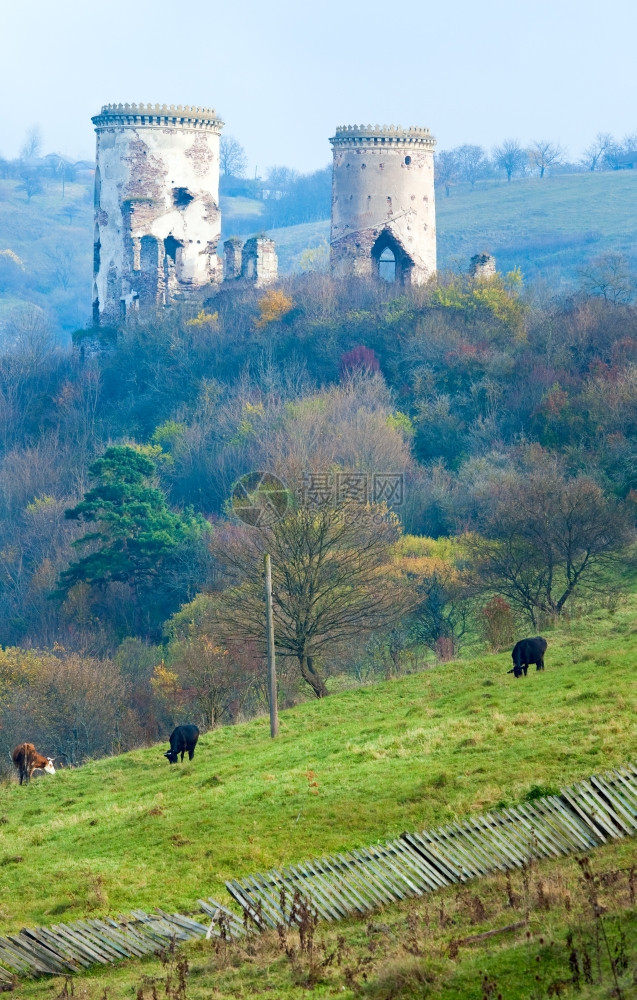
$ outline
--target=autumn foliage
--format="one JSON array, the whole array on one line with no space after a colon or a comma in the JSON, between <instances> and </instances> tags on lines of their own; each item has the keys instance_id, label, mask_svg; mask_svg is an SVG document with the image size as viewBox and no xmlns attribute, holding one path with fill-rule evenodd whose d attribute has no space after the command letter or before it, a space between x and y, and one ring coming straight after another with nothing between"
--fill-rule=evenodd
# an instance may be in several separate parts
<instances>
[{"instance_id":1,"label":"autumn foliage","mask_svg":"<svg viewBox=\"0 0 637 1000\"><path fill-rule=\"evenodd\" d=\"M279 289L268 289L258 302L258 306L260 315L255 324L257 328L263 328L272 323L279 321L293 309L294 304L292 299Z\"/></svg>"}]
</instances>

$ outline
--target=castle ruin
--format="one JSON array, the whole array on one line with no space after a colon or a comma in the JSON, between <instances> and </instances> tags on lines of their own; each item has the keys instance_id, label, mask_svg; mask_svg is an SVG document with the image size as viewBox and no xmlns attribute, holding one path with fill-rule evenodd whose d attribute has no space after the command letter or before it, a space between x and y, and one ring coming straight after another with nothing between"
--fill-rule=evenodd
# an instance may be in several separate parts
<instances>
[{"instance_id":1,"label":"castle ruin","mask_svg":"<svg viewBox=\"0 0 637 1000\"><path fill-rule=\"evenodd\" d=\"M229 281L241 279L252 282L256 287L264 287L277 279L278 273L278 259L274 241L264 235L249 238L244 244L238 237L232 237L224 242L224 281Z\"/></svg>"},{"instance_id":2,"label":"castle ruin","mask_svg":"<svg viewBox=\"0 0 637 1000\"><path fill-rule=\"evenodd\" d=\"M436 230L434 184L434 139L426 128L413 127L404 130L398 126L340 126L330 141L333 148L333 167L330 263L334 276L378 277L404 284L422 284L436 272Z\"/></svg>"},{"instance_id":3,"label":"castle ruin","mask_svg":"<svg viewBox=\"0 0 637 1000\"><path fill-rule=\"evenodd\" d=\"M93 313L95 323L120 321L133 308L164 305L186 292L221 280L221 263L216 253L221 230L219 203L219 136L223 124L213 109L161 105L110 104L92 119L97 135L95 202Z\"/></svg>"},{"instance_id":4,"label":"castle ruin","mask_svg":"<svg viewBox=\"0 0 637 1000\"><path fill-rule=\"evenodd\" d=\"M224 243L224 261L216 254L222 228L219 204L219 142L223 123L213 109L178 105L109 104L92 118L97 138L95 205L93 316L95 325L119 322L133 310L169 305L210 284L240 280L262 287L277 279L277 257L273 241L262 234L243 243L235 238ZM436 234L433 157L435 140L425 127L340 126L332 138L333 164L330 263L335 277L375 277L403 284L422 284L436 272Z\"/></svg>"}]
</instances>

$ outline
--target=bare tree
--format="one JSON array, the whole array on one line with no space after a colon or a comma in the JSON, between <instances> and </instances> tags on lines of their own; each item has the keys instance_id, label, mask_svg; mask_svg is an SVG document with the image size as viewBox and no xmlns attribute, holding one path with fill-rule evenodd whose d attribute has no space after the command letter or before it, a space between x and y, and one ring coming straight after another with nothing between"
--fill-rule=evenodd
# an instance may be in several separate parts
<instances>
[{"instance_id":1,"label":"bare tree","mask_svg":"<svg viewBox=\"0 0 637 1000\"><path fill-rule=\"evenodd\" d=\"M435 179L436 183L444 187L446 196L449 197L452 185L459 179L459 167L457 155L453 150L449 151L443 150L435 155Z\"/></svg>"},{"instance_id":2,"label":"bare tree","mask_svg":"<svg viewBox=\"0 0 637 1000\"><path fill-rule=\"evenodd\" d=\"M600 296L616 305L627 304L632 301L637 287L637 276L628 259L623 254L610 251L594 258L578 271L583 289L590 294Z\"/></svg>"},{"instance_id":3,"label":"bare tree","mask_svg":"<svg viewBox=\"0 0 637 1000\"><path fill-rule=\"evenodd\" d=\"M215 644L213 639L205 634L193 634L193 629L187 639L174 644L171 650L171 661L168 670L164 665L156 666L151 683L154 690L165 702L169 713L176 717L179 711L186 709L190 718L207 729L214 728L223 722L234 722L255 686L261 659L250 655L250 650L242 650L243 656L237 656L231 651Z\"/></svg>"},{"instance_id":4,"label":"bare tree","mask_svg":"<svg viewBox=\"0 0 637 1000\"><path fill-rule=\"evenodd\" d=\"M219 153L221 173L225 176L242 177L245 173L247 165L247 159L244 148L234 136L230 135L223 135L220 140L220 146Z\"/></svg>"},{"instance_id":5,"label":"bare tree","mask_svg":"<svg viewBox=\"0 0 637 1000\"><path fill-rule=\"evenodd\" d=\"M563 162L565 151L559 144L551 142L547 140L535 140L531 145L528 151L529 158L531 162L539 171L540 178L544 177L546 169L558 165Z\"/></svg>"},{"instance_id":6,"label":"bare tree","mask_svg":"<svg viewBox=\"0 0 637 1000\"><path fill-rule=\"evenodd\" d=\"M610 133L600 133L596 135L595 139L584 151L582 157L582 163L591 172L602 168L606 156L616 145L614 138Z\"/></svg>"},{"instance_id":7,"label":"bare tree","mask_svg":"<svg viewBox=\"0 0 637 1000\"><path fill-rule=\"evenodd\" d=\"M66 290L68 289L71 282L76 271L76 256L74 244L70 242L65 243L58 243L53 247L49 247L44 251L44 255L49 262L49 270L54 284Z\"/></svg>"},{"instance_id":8,"label":"bare tree","mask_svg":"<svg viewBox=\"0 0 637 1000\"><path fill-rule=\"evenodd\" d=\"M299 178L299 172L287 167L275 165L269 168L265 182L265 186L270 193L270 197L280 197L288 193L295 183Z\"/></svg>"},{"instance_id":9,"label":"bare tree","mask_svg":"<svg viewBox=\"0 0 637 1000\"><path fill-rule=\"evenodd\" d=\"M484 173L487 166L487 160L485 152L481 146L465 144L452 151L456 157L460 174L462 178L470 183L473 188L476 181Z\"/></svg>"},{"instance_id":10,"label":"bare tree","mask_svg":"<svg viewBox=\"0 0 637 1000\"><path fill-rule=\"evenodd\" d=\"M20 159L27 162L36 159L41 155L42 145L42 135L39 125L33 125L28 131L20 151Z\"/></svg>"},{"instance_id":11,"label":"bare tree","mask_svg":"<svg viewBox=\"0 0 637 1000\"><path fill-rule=\"evenodd\" d=\"M54 656L49 653L30 654L19 650L10 651L22 669L5 688L0 706L0 728L4 745L14 745L28 733L53 756L63 758L69 763L79 763L91 757L113 754L129 748L137 734L137 729L126 707L126 687L115 663L109 660L94 660L74 655Z\"/></svg>"},{"instance_id":12,"label":"bare tree","mask_svg":"<svg viewBox=\"0 0 637 1000\"><path fill-rule=\"evenodd\" d=\"M501 146L495 147L493 151L493 158L497 167L504 170L507 176L507 182L510 183L512 176L522 170L526 157L526 153L518 141L513 139L508 139L503 142Z\"/></svg>"},{"instance_id":13,"label":"bare tree","mask_svg":"<svg viewBox=\"0 0 637 1000\"><path fill-rule=\"evenodd\" d=\"M632 532L625 509L605 496L598 484L587 475L566 480L554 466L499 482L488 497L483 497L478 522L480 533L472 541L473 554L478 559L480 575L487 585L502 595L536 627L539 614L559 616L575 593L606 590L608 586L607 574L609 565L619 561Z\"/></svg>"},{"instance_id":14,"label":"bare tree","mask_svg":"<svg viewBox=\"0 0 637 1000\"><path fill-rule=\"evenodd\" d=\"M419 577L416 587L419 602L410 617L411 632L415 638L437 654L442 659L450 658L457 653L462 640L468 632L470 620L471 600L475 590L466 574L461 575L453 572L453 568L438 568L430 573Z\"/></svg>"},{"instance_id":15,"label":"bare tree","mask_svg":"<svg viewBox=\"0 0 637 1000\"><path fill-rule=\"evenodd\" d=\"M339 506L303 504L273 524L216 532L214 544L215 553L225 565L234 585L221 593L217 602L217 632L223 638L264 640L265 604L262 572L264 551L271 553L276 646L281 654L296 658L301 676L317 697L325 697L328 692L317 658L342 641L394 623L401 618L407 606L407 589L391 580L385 570L389 562L392 546L399 533L397 520L384 505L365 505L346 503Z\"/></svg>"},{"instance_id":16,"label":"bare tree","mask_svg":"<svg viewBox=\"0 0 637 1000\"><path fill-rule=\"evenodd\" d=\"M20 175L21 179L18 189L22 190L26 193L28 202L30 202L31 198L35 195L42 193L43 189L43 184L41 175L39 170L29 168L22 171Z\"/></svg>"}]
</instances>

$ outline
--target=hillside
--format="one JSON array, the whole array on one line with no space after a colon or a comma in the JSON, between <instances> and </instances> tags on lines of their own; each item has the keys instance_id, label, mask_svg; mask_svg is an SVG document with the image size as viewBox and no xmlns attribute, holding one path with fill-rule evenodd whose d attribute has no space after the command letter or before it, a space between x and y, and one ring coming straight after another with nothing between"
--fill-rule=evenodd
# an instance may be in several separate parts
<instances>
[{"instance_id":1,"label":"hillside","mask_svg":"<svg viewBox=\"0 0 637 1000\"><path fill-rule=\"evenodd\" d=\"M517 683L508 673L509 654L456 662L373 686L362 686L282 712L280 739L271 742L266 718L204 734L192 763L170 767L162 756L162 745L41 778L25 788L6 783L1 789L0 862L3 872L0 894L0 934L29 923L50 923L98 909L125 910L133 907L191 909L198 896L224 894L224 880L309 856L349 848L523 798L535 786L552 788L632 758L635 750L635 664L637 660L637 633L633 625L637 601L633 596L623 610L612 615L604 611L550 636L546 670Z\"/></svg>"},{"instance_id":2,"label":"hillside","mask_svg":"<svg viewBox=\"0 0 637 1000\"><path fill-rule=\"evenodd\" d=\"M457 262L463 270L469 257L484 250L496 255L498 268L504 272L519 266L527 279L541 278L551 284L570 283L577 279L577 269L592 257L610 251L625 254L637 265L635 238L637 230L637 178L630 170L604 173L586 173L551 177L514 180L510 184L487 182L472 189L467 185L455 190L446 199L440 192L437 197L438 243L439 263L442 268L453 267Z\"/></svg>"},{"instance_id":3,"label":"hillside","mask_svg":"<svg viewBox=\"0 0 637 1000\"><path fill-rule=\"evenodd\" d=\"M0 934L37 923L45 926L77 917L157 907L195 913L198 896L225 898L223 880L450 820L467 813L521 800L635 756L636 597L615 613L600 612L550 634L546 672L516 683L508 674L509 653L442 665L422 673L339 693L282 713L280 738L272 743L265 718L203 735L193 762L170 767L162 757L163 745L42 777L26 787L5 783L0 790ZM298 1000L311 988L315 996L396 1000L428 996L456 1000L480 1000L500 994L509 1000L576 995L582 1000L607 997L614 981L606 953L595 946L601 929L590 920L590 901L576 857L530 865L529 871L494 876L385 909L369 920L319 926L308 952L295 931L267 934L245 947L196 942L183 953L89 970L79 981L47 980L20 983L15 995L26 999L74 995L86 999L166 996L179 1000L217 1000L263 993ZM625 839L596 850L591 857L597 894L604 903L604 928L618 968L624 1000L635 996L631 981L637 935L634 908L634 842Z\"/></svg>"},{"instance_id":4,"label":"hillside","mask_svg":"<svg viewBox=\"0 0 637 1000\"><path fill-rule=\"evenodd\" d=\"M609 251L625 254L637 266L637 177L628 171L563 175L542 179L515 179L510 183L484 181L472 188L467 184L454 187L449 198L437 191L437 220L438 264L441 270L454 269L466 270L470 256L485 251L495 255L498 269L504 272L520 267L525 278L531 280L539 278L550 284L567 286L577 281L577 270L591 258ZM270 231L278 246L282 270L294 270L303 249L329 239L329 221Z\"/></svg>"},{"instance_id":5,"label":"hillside","mask_svg":"<svg viewBox=\"0 0 637 1000\"><path fill-rule=\"evenodd\" d=\"M0 180L0 251L11 250L18 259L0 256L0 329L7 326L25 302L34 305L48 320L54 332L67 332L85 324L90 317L93 228L93 196L90 184L66 183L63 198L60 184L49 182L41 194L35 194L29 201L16 180Z\"/></svg>"},{"instance_id":6,"label":"hillside","mask_svg":"<svg viewBox=\"0 0 637 1000\"><path fill-rule=\"evenodd\" d=\"M486 250L494 254L502 272L520 266L525 277L567 286L577 281L577 271L587 260L609 250L625 254L636 263L635 236L637 229L637 178L629 171L561 175L547 179L516 179L510 184L489 181L453 187L449 198L437 193L438 258L440 269L458 268L464 271L472 254ZM16 305L30 301L47 314L58 332L69 332L85 324L90 314L92 233L93 225L92 192L87 184L67 184L63 200L59 184L50 183L43 193L28 199L15 180L0 180L0 250L12 250L24 264L23 270L0 257L0 324L5 325ZM278 247L281 274L297 271L302 251L330 239L328 220L271 230ZM246 235L260 230L260 203L243 197L222 197L224 238L238 231Z\"/></svg>"}]
</instances>

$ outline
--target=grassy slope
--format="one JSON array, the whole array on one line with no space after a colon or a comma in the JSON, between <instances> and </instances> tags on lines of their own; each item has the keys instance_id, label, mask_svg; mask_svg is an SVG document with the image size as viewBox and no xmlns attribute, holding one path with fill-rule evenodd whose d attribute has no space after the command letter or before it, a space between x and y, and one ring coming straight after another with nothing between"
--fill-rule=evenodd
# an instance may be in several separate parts
<instances>
[{"instance_id":1,"label":"grassy slope","mask_svg":"<svg viewBox=\"0 0 637 1000\"><path fill-rule=\"evenodd\" d=\"M498 987L486 996L518 1000L546 997L551 984L570 978L567 929L573 930L581 971L584 943L593 957L594 975L598 978L594 930L576 858L534 865L528 872L527 888L520 872L512 873L508 886L504 875L495 875L467 886L455 886L427 898L388 907L368 920L319 925L315 943L315 973L311 996L350 999L363 995L372 1000L419 1000L426 996L448 1000L485 1000L482 984L485 972ZM275 933L260 936L250 947L215 948L213 942L198 942L185 948L190 970L186 993L188 1000L228 1000L262 994L294 1000L308 997L309 962L306 956L289 962ZM634 843L623 841L596 850L591 857L594 872L620 871L620 878L600 891L606 933L613 951L621 931L625 933L628 967L621 977L624 1000L636 1000L637 984L632 975L637 961L637 912L630 902L627 873L634 860ZM153 958L102 969L96 967L73 984L75 996L84 1000L151 999L153 983L160 997L166 995L165 984L169 969ZM556 994L586 1000L608 1000L613 980L606 953L600 953L601 982ZM43 980L19 985L20 1000L68 996L60 979ZM529 925L462 948L451 961L449 942L515 923L528 913ZM286 942L298 953L298 934L288 933ZM340 949L341 960L324 964L324 958ZM434 974L426 991L422 972Z\"/></svg>"},{"instance_id":2,"label":"grassy slope","mask_svg":"<svg viewBox=\"0 0 637 1000\"><path fill-rule=\"evenodd\" d=\"M506 654L444 665L424 673L350 691L282 713L280 740L270 741L265 718L204 735L193 763L170 767L162 758L163 747L142 750L35 781L28 787L7 784L0 789L0 933L21 925L81 915L94 905L120 910L134 906L191 908L198 895L220 893L226 878L395 835L406 829L426 827L472 811L486 809L503 800L518 801L533 784L559 785L635 756L635 665L637 661L637 631L633 626L637 600L633 597L627 607L611 616L604 611L573 626L570 632L551 634L547 671L517 682L505 673L510 661Z\"/></svg>"},{"instance_id":3,"label":"grassy slope","mask_svg":"<svg viewBox=\"0 0 637 1000\"><path fill-rule=\"evenodd\" d=\"M71 330L83 325L90 316L93 233L93 198L90 186L78 183L66 184L64 200L59 183L48 182L44 192L28 200L16 181L0 179L0 250L10 249L19 256L25 267L26 286L18 294L0 293L0 327L23 301L33 302L51 316L54 328ZM55 256L61 251L66 260L64 275L56 274Z\"/></svg>"},{"instance_id":4,"label":"grassy slope","mask_svg":"<svg viewBox=\"0 0 637 1000\"><path fill-rule=\"evenodd\" d=\"M609 250L625 253L636 265L635 237L637 230L637 175L627 172L564 175L551 178L514 180L511 184L491 182L476 185L475 190L465 184L453 189L450 198L437 194L438 263L441 269L458 267L465 271L472 254L485 251L495 254L499 270L506 271L519 266L527 278L542 276L552 282L576 280L576 270L592 257ZM328 221L274 230L270 234L276 240L283 271L294 269L300 253L308 246L316 246L324 239L330 240Z\"/></svg>"},{"instance_id":5,"label":"grassy slope","mask_svg":"<svg viewBox=\"0 0 637 1000\"><path fill-rule=\"evenodd\" d=\"M387 907L367 921L348 921L333 925L320 924L315 939L314 977L308 982L311 967L307 956L299 956L299 934L287 932L287 943L294 953L289 961L275 932L260 936L247 947L215 948L214 942L197 942L184 948L189 965L186 1000L232 1000L261 994L295 1000L311 996L350 999L364 995L370 1000L422 1000L423 996L446 1000L486 1000L482 985L485 972L498 987L486 997L504 996L508 1000L536 1000L553 994L586 1000L608 1000L613 983L608 958L602 946L598 976L595 931L576 858L532 865L525 876L515 871L508 880L499 874L465 886L454 886L425 898ZM21 983L16 994L22 1000L73 995L84 1000L151 1000L153 984L159 996L182 997L164 988L171 970L154 957L137 962L130 961L104 969L95 967L70 986L58 978ZM619 878L600 889L599 900L605 910L604 923L612 953L623 930L626 942L627 968L620 976L624 1000L636 1000L637 980L632 977L637 964L637 911L631 902L627 876L634 859L634 842L624 841L595 850L591 857L593 872L618 872ZM581 972L584 945L592 957L595 984L549 993L550 984L570 979L566 933L573 930ZM450 942L515 923L528 914L528 925L461 948L455 958L450 960ZM325 957L339 951L341 959L325 963Z\"/></svg>"},{"instance_id":6,"label":"grassy slope","mask_svg":"<svg viewBox=\"0 0 637 1000\"><path fill-rule=\"evenodd\" d=\"M439 195L437 200L438 250L441 267L449 267L458 257L463 267L472 254L486 250L496 255L499 269L506 271L519 265L526 277L542 276L552 281L561 279L573 280L579 267L592 257L609 250L624 253L636 264L635 235L637 228L637 176L628 170L611 173L590 173L514 181L510 184L485 185L453 191L450 199Z\"/></svg>"}]
</instances>

